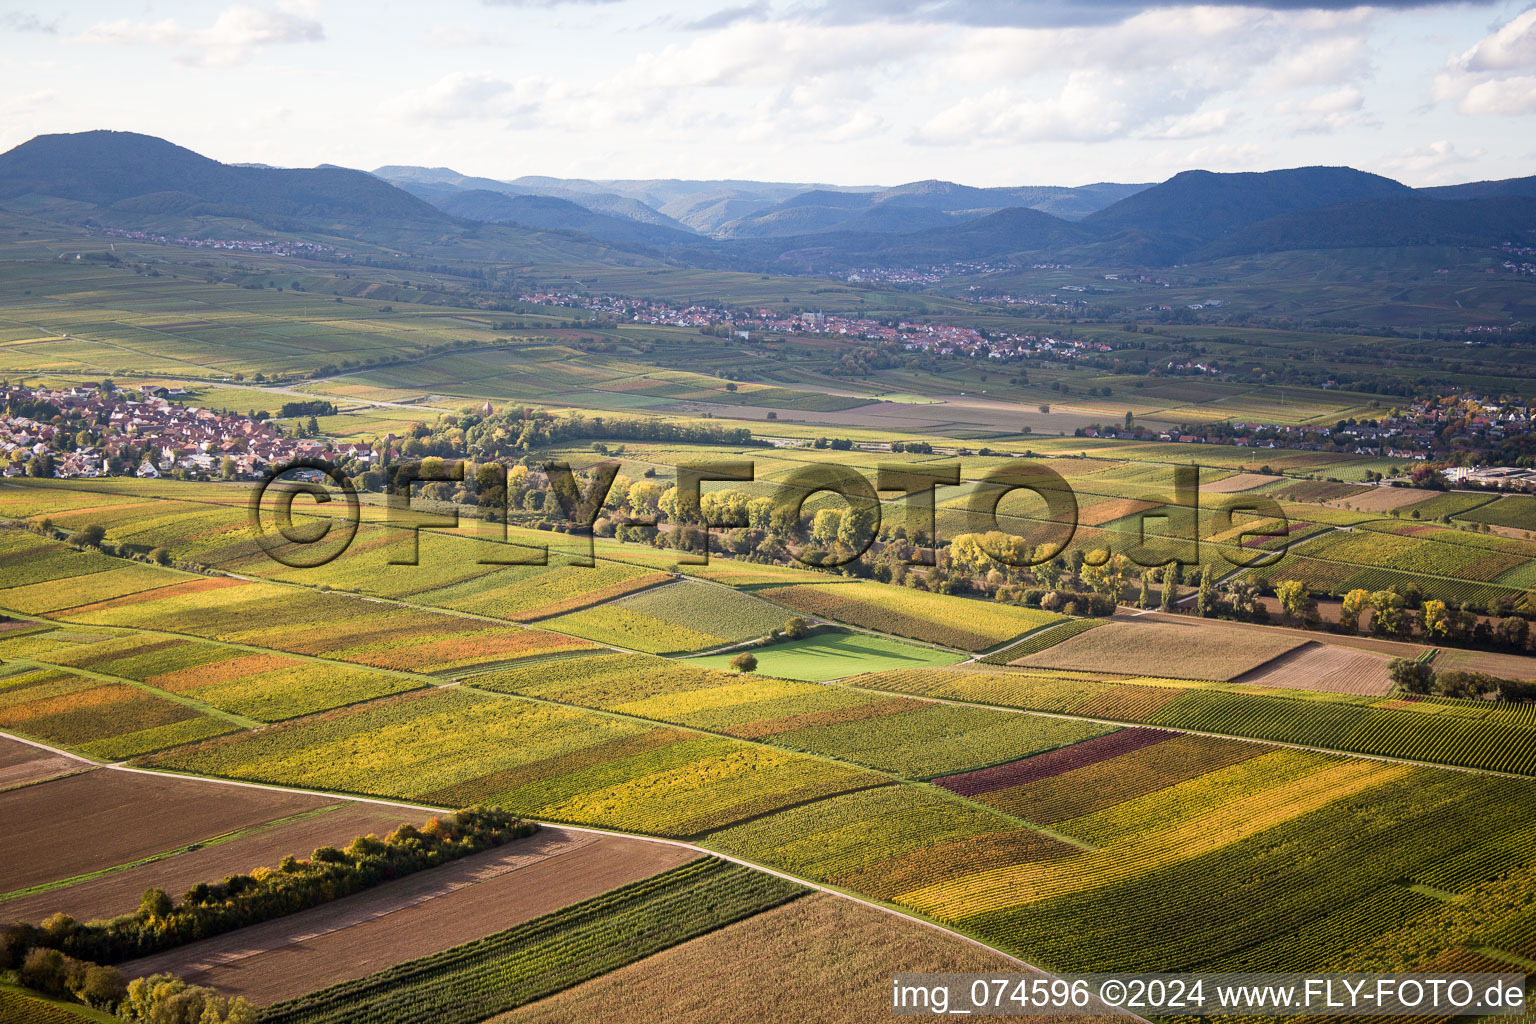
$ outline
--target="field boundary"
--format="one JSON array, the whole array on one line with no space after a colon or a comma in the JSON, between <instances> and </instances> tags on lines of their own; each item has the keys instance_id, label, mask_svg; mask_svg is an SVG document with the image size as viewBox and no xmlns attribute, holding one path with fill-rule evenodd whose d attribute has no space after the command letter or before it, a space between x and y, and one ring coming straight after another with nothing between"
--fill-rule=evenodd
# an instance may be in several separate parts
<instances>
[{"instance_id":1,"label":"field boundary","mask_svg":"<svg viewBox=\"0 0 1536 1024\"><path fill-rule=\"evenodd\" d=\"M550 827L591 834L619 837L671 846L722 859L820 891L921 925L1003 957L1029 972L1054 977L1053 973L965 933L883 903L857 896L845 890L812 881L729 854L686 841L598 828L549 822ZM355 796L322 790L225 779L188 773L137 768L118 763L91 762L96 768L157 777L177 777L194 779L213 784L332 798L434 814L449 812L453 808L372 797ZM68 753L1 730L0 735L26 744L60 753ZM1153 1024L1145 1018L1120 1010L1127 1019L1144 1024ZM539 819L523 818L541 825L547 824Z\"/></svg>"}]
</instances>

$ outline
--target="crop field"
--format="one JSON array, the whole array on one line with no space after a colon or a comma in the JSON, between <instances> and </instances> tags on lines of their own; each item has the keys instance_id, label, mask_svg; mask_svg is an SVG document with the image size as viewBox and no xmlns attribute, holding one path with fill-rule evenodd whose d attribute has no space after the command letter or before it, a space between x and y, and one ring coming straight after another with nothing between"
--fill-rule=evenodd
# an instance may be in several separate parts
<instances>
[{"instance_id":1,"label":"crop field","mask_svg":"<svg viewBox=\"0 0 1536 1024\"><path fill-rule=\"evenodd\" d=\"M205 577L128 562L124 568L85 576L85 580L131 570L145 588L131 593L67 592L72 580L33 584L32 588L51 587L60 595L50 617L74 623L161 631L333 659L378 668L434 673L591 646L578 639L528 628L504 626L451 614L366 601L347 595L223 577ZM38 541L59 552L71 550L58 542ZM0 591L0 609L6 606L8 591Z\"/></svg>"},{"instance_id":2,"label":"crop field","mask_svg":"<svg viewBox=\"0 0 1536 1024\"><path fill-rule=\"evenodd\" d=\"M760 637L783 626L789 614L782 609L745 593L691 580L654 588L633 596L549 620L543 624L550 630L568 632L599 642L657 654L696 651Z\"/></svg>"},{"instance_id":3,"label":"crop field","mask_svg":"<svg viewBox=\"0 0 1536 1024\"><path fill-rule=\"evenodd\" d=\"M651 587L668 579L667 575L611 562L602 562L591 568L565 566L523 574L507 569L445 587L412 594L413 602L522 622L559 615Z\"/></svg>"},{"instance_id":4,"label":"crop field","mask_svg":"<svg viewBox=\"0 0 1536 1024\"><path fill-rule=\"evenodd\" d=\"M428 956L516 926L696 859L700 855L686 848L614 836L602 836L548 827L529 837L366 890L352 896L127 963L130 976L169 971L196 984L211 985L260 1005L299 998L320 989L366 977L389 965Z\"/></svg>"},{"instance_id":5,"label":"crop field","mask_svg":"<svg viewBox=\"0 0 1536 1024\"><path fill-rule=\"evenodd\" d=\"M491 936L266 1009L262 1019L269 1024L394 1024L406 1021L431 1021L435 1024L473 1024L806 894L803 886L742 866L710 857L621 888ZM400 1000L409 1000L410 1016L401 1016Z\"/></svg>"},{"instance_id":6,"label":"crop field","mask_svg":"<svg viewBox=\"0 0 1536 1024\"><path fill-rule=\"evenodd\" d=\"M560 661L469 678L469 686L552 699L665 723L757 740L919 780L1026 755L1070 743L1105 730L1095 725L905 699L895 699L851 689L695 668L692 662L653 667L636 656L616 655Z\"/></svg>"},{"instance_id":7,"label":"crop field","mask_svg":"<svg viewBox=\"0 0 1536 1024\"><path fill-rule=\"evenodd\" d=\"M29 785L88 769L93 766L89 762L0 735L0 792L17 787Z\"/></svg>"},{"instance_id":8,"label":"crop field","mask_svg":"<svg viewBox=\"0 0 1536 1024\"><path fill-rule=\"evenodd\" d=\"M995 604L860 581L852 584L807 584L762 590L762 596L806 615L833 619L856 626L970 651L981 651L1036 628L1065 620L1062 616L1018 606Z\"/></svg>"},{"instance_id":9,"label":"crop field","mask_svg":"<svg viewBox=\"0 0 1536 1024\"><path fill-rule=\"evenodd\" d=\"M1100 739L1098 747L1078 753L1071 747L1056 751L1057 760L1048 765L1032 765L1029 760L995 768L996 774L987 778L961 777L967 790L982 785L993 787L971 795L987 805L1040 824L1058 825L1236 765L1260 756L1274 753L1274 749L1253 742L1137 729L1117 743ZM1077 835L1068 825L1061 830ZM1096 842L1088 834L1077 837ZM940 783L951 789L951 781Z\"/></svg>"},{"instance_id":10,"label":"crop field","mask_svg":"<svg viewBox=\"0 0 1536 1024\"><path fill-rule=\"evenodd\" d=\"M693 836L786 804L888 781L889 777L783 750L507 697L456 689L408 694L170 752L145 761L148 765L226 777L457 806L491 801L530 818L678 837Z\"/></svg>"},{"instance_id":11,"label":"crop field","mask_svg":"<svg viewBox=\"0 0 1536 1024\"><path fill-rule=\"evenodd\" d=\"M1133 620L1112 622L1102 628L1080 633L1039 653L1015 659L1013 663L1022 667L1138 675L1146 673L1149 652L1157 651L1157 665L1172 677L1213 681L1231 680L1299 646L1302 641L1286 634L1274 636L1231 628L1207 621L1184 622L1161 620L1154 622Z\"/></svg>"},{"instance_id":12,"label":"crop field","mask_svg":"<svg viewBox=\"0 0 1536 1024\"><path fill-rule=\"evenodd\" d=\"M874 898L891 900L915 886L1021 864L1067 857L1076 849L995 811L932 791L900 786L847 794L788 810L714 834L707 843L713 848L821 882L840 885Z\"/></svg>"},{"instance_id":13,"label":"crop field","mask_svg":"<svg viewBox=\"0 0 1536 1024\"><path fill-rule=\"evenodd\" d=\"M977 659L980 663L992 665L1006 665L1017 659L1041 652L1054 645L1088 630L1104 624L1102 619L1080 618L1065 621L1046 627L1028 635L1020 641Z\"/></svg>"},{"instance_id":14,"label":"crop field","mask_svg":"<svg viewBox=\"0 0 1536 1024\"><path fill-rule=\"evenodd\" d=\"M1511 709L1488 703L1425 699L1409 702L1299 690L1240 691L1159 680L1112 682L1083 677L1043 675L1013 670L937 669L875 674L861 681L861 688L1056 713L1079 714L1138 724L1196 730L1375 756L1406 758L1437 764L1536 775L1536 725L1519 705Z\"/></svg>"},{"instance_id":15,"label":"crop field","mask_svg":"<svg viewBox=\"0 0 1536 1024\"><path fill-rule=\"evenodd\" d=\"M0 640L0 658L16 658L89 671L95 677L109 676L145 684L146 688L187 698L196 704L262 721L271 722L416 688L424 684L407 677L274 653L258 653L242 648L140 632L46 628Z\"/></svg>"},{"instance_id":16,"label":"crop field","mask_svg":"<svg viewBox=\"0 0 1536 1024\"><path fill-rule=\"evenodd\" d=\"M894 669L950 665L962 660L962 655L882 637L839 630L827 630L796 640L789 640L751 649L750 653L758 659L758 674L815 682L822 682L870 672ZM693 659L692 663L720 670L727 669L734 652Z\"/></svg>"},{"instance_id":17,"label":"crop field","mask_svg":"<svg viewBox=\"0 0 1536 1024\"><path fill-rule=\"evenodd\" d=\"M843 759L910 778L925 779L1055 749L1108 731L1108 726L941 704L927 704L851 721L812 725L771 735L771 742Z\"/></svg>"},{"instance_id":18,"label":"crop field","mask_svg":"<svg viewBox=\"0 0 1536 1024\"><path fill-rule=\"evenodd\" d=\"M179 895L195 884L277 865L284 856L308 857L315 848L328 845L343 848L359 835L386 835L402 823L421 824L420 813L349 802L323 804L317 808L240 828L183 847L160 850L84 877L61 878L15 898L0 893L0 918L38 922L59 911L82 921L108 918L134 910L146 889L154 886Z\"/></svg>"},{"instance_id":19,"label":"crop field","mask_svg":"<svg viewBox=\"0 0 1536 1024\"><path fill-rule=\"evenodd\" d=\"M3 887L6 897L19 896L26 890L108 871L197 845L209 845L220 837L315 811L337 802L330 798L244 787L230 787L197 780L105 769L98 769L0 792L0 806L8 831ZM158 808L154 815L141 813L146 805ZM72 808L66 817L57 813L59 807Z\"/></svg>"},{"instance_id":20,"label":"crop field","mask_svg":"<svg viewBox=\"0 0 1536 1024\"><path fill-rule=\"evenodd\" d=\"M668 1021L677 1024L716 1024L726 1020L743 1024L778 1024L785 1021L825 1022L861 1019L889 1001L888 978L899 973L1018 971L1017 964L985 949L915 923L824 893L816 893L682 944L494 1019L497 1024L566 1024L578 1020ZM712 975L720 963L733 965L732 971L707 985L697 985L699 976Z\"/></svg>"},{"instance_id":21,"label":"crop field","mask_svg":"<svg viewBox=\"0 0 1536 1024\"><path fill-rule=\"evenodd\" d=\"M1528 496L1507 495L1498 498L1493 501L1457 515L1459 519L1529 532L1536 531L1536 498Z\"/></svg>"},{"instance_id":22,"label":"crop field","mask_svg":"<svg viewBox=\"0 0 1536 1024\"><path fill-rule=\"evenodd\" d=\"M1486 836L1469 826L1497 808L1536 806L1536 796L1525 782L1341 757L1227 739L1129 730L1008 765L944 781L1081 843L1073 847L1045 835L1016 833L976 808L902 790L878 790L832 798L717 833L710 841L738 854L919 910L1010 950L1047 949L1046 966L1070 970L1106 962L1121 970L1152 962L1160 969L1280 969L1309 962L1319 949L1335 964L1363 954L1378 936L1435 909L1438 902L1408 890L1403 878L1456 893L1473 891L1529 857L1530 819L1502 817ZM1188 896L1210 922L1199 935L1168 927L1160 909L1170 890ZM1505 901L1494 916L1509 917L1524 903ZM1206 911L1206 899L1221 902L1221 912Z\"/></svg>"},{"instance_id":23,"label":"crop field","mask_svg":"<svg viewBox=\"0 0 1536 1024\"><path fill-rule=\"evenodd\" d=\"M92 757L116 760L233 731L236 724L146 690L49 667L0 676L0 727Z\"/></svg>"},{"instance_id":24,"label":"crop field","mask_svg":"<svg viewBox=\"0 0 1536 1024\"><path fill-rule=\"evenodd\" d=\"M1383 696L1390 692L1393 684L1388 673L1388 657L1372 652L1353 650L1325 643L1306 643L1235 679L1237 683L1266 687L1306 689L1351 694Z\"/></svg>"},{"instance_id":25,"label":"crop field","mask_svg":"<svg viewBox=\"0 0 1536 1024\"><path fill-rule=\"evenodd\" d=\"M1165 826L1123 838L1110 830L1101 849L1062 863L1031 864L931 887L903 898L917 907L943 908L992 942L1035 945L1048 965L1095 963L1112 970L1155 963L1160 968L1283 970L1318 962L1358 964L1441 908L1399 882L1409 878L1476 899L1479 888L1529 856L1518 849L1528 825L1500 825L1486 835L1475 826L1497 807L1512 810L1531 801L1524 783L1424 769L1355 762L1317 765L1283 786L1255 776L1256 759L1227 771L1251 773L1248 782L1202 796L1197 778L1123 810L1146 821L1161 821L1157 803L1184 804ZM1140 902L1148 893L1193 911L1198 930L1169 929L1160 914L1126 913L1128 902ZM1317 756L1296 752L1277 757L1274 781L1294 775L1285 763ZM1494 920L1509 918L1517 904L1508 900L1483 909ZM1441 933L1442 949L1455 944L1457 934Z\"/></svg>"}]
</instances>

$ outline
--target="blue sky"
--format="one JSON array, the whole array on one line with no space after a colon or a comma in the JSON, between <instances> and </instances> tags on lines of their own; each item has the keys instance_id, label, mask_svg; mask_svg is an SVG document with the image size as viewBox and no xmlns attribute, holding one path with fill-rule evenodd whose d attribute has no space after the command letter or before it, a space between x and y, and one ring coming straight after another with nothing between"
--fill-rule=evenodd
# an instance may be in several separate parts
<instances>
[{"instance_id":1,"label":"blue sky","mask_svg":"<svg viewBox=\"0 0 1536 1024\"><path fill-rule=\"evenodd\" d=\"M735 0L683 5L642 0L454 0L344 4L331 0L178 3L0 2L0 149L40 133L109 128L153 133L222 160L298 166L424 164L489 176L724 177L875 185L938 177L978 185L1151 181L1194 166L1223 171L1344 163L1418 185L1536 174L1536 7L1524 2L1390 3L1356 7L1327 0L1152 6L1127 0L852 0Z\"/></svg>"}]
</instances>

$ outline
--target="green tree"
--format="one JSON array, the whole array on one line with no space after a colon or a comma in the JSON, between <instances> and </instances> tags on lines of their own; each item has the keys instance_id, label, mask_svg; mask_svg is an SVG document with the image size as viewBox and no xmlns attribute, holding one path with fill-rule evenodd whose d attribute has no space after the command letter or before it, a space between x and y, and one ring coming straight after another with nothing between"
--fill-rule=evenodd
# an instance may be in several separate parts
<instances>
[{"instance_id":1,"label":"green tree","mask_svg":"<svg viewBox=\"0 0 1536 1024\"><path fill-rule=\"evenodd\" d=\"M230 480L234 478L238 470L238 465L235 459L229 456L225 456L221 461L220 466L221 477L225 480Z\"/></svg>"},{"instance_id":2,"label":"green tree","mask_svg":"<svg viewBox=\"0 0 1536 1024\"><path fill-rule=\"evenodd\" d=\"M1161 582L1162 590L1160 604L1160 609L1165 612L1170 612L1174 610L1177 600L1176 568L1178 563L1170 562L1165 565Z\"/></svg>"},{"instance_id":3,"label":"green tree","mask_svg":"<svg viewBox=\"0 0 1536 1024\"><path fill-rule=\"evenodd\" d=\"M806 619L797 616L789 618L784 627L784 634L790 639L801 639L810 634L810 625Z\"/></svg>"},{"instance_id":4,"label":"green tree","mask_svg":"<svg viewBox=\"0 0 1536 1024\"><path fill-rule=\"evenodd\" d=\"M1389 665L1389 676L1394 686L1406 693L1415 694L1427 694L1433 692L1435 681L1435 672L1427 662L1421 662L1409 659L1396 658Z\"/></svg>"},{"instance_id":5,"label":"green tree","mask_svg":"<svg viewBox=\"0 0 1536 1024\"><path fill-rule=\"evenodd\" d=\"M1528 622L1524 618L1517 616L1507 616L1499 621L1495 629L1495 633L1501 644L1513 650L1523 650L1527 644L1530 631Z\"/></svg>"},{"instance_id":6,"label":"green tree","mask_svg":"<svg viewBox=\"0 0 1536 1024\"><path fill-rule=\"evenodd\" d=\"M738 673L746 674L755 672L758 666L758 659L751 652L743 652L733 657L729 663L730 667Z\"/></svg>"},{"instance_id":7,"label":"green tree","mask_svg":"<svg viewBox=\"0 0 1536 1024\"><path fill-rule=\"evenodd\" d=\"M1140 578L1140 587L1136 607L1144 610L1151 607L1151 603L1149 583L1149 575L1146 571L1142 571Z\"/></svg>"},{"instance_id":8,"label":"green tree","mask_svg":"<svg viewBox=\"0 0 1536 1024\"><path fill-rule=\"evenodd\" d=\"M1346 593L1342 599L1340 611L1340 626L1345 632L1353 633L1358 631L1360 616L1368 609L1372 607L1371 600L1371 593L1366 590L1357 588Z\"/></svg>"},{"instance_id":9,"label":"green tree","mask_svg":"<svg viewBox=\"0 0 1536 1024\"><path fill-rule=\"evenodd\" d=\"M73 539L76 545L82 547L99 547L104 540L106 535L105 527L95 523L82 526L74 535Z\"/></svg>"},{"instance_id":10,"label":"green tree","mask_svg":"<svg viewBox=\"0 0 1536 1024\"><path fill-rule=\"evenodd\" d=\"M1196 599L1196 613L1201 617L1211 617L1215 615L1217 610L1217 595L1215 581L1214 566L1207 564L1202 571Z\"/></svg>"},{"instance_id":11,"label":"green tree","mask_svg":"<svg viewBox=\"0 0 1536 1024\"><path fill-rule=\"evenodd\" d=\"M1389 589L1371 593L1371 604L1375 611L1372 622L1372 631L1378 635L1393 636L1401 635L1410 627L1404 598L1395 591Z\"/></svg>"},{"instance_id":12,"label":"green tree","mask_svg":"<svg viewBox=\"0 0 1536 1024\"><path fill-rule=\"evenodd\" d=\"M147 920L162 919L169 917L173 910L172 900L164 890L159 888L148 888L142 896L138 911L140 917Z\"/></svg>"},{"instance_id":13,"label":"green tree","mask_svg":"<svg viewBox=\"0 0 1536 1024\"><path fill-rule=\"evenodd\" d=\"M843 517L842 511L834 509L823 509L815 513L811 524L810 538L813 543L821 547L829 547L837 541Z\"/></svg>"},{"instance_id":14,"label":"green tree","mask_svg":"<svg viewBox=\"0 0 1536 1024\"><path fill-rule=\"evenodd\" d=\"M1421 606L1421 627L1425 638L1433 640L1446 638L1450 628L1450 615L1446 603L1437 599L1425 600Z\"/></svg>"}]
</instances>

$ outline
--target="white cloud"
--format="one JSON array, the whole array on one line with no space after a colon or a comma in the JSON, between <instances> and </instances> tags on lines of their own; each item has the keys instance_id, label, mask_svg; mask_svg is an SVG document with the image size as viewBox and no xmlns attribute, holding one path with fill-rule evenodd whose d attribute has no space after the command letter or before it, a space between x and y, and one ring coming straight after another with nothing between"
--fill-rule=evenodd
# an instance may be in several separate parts
<instances>
[{"instance_id":1,"label":"white cloud","mask_svg":"<svg viewBox=\"0 0 1536 1024\"><path fill-rule=\"evenodd\" d=\"M189 28L170 18L152 22L123 19L95 24L76 38L82 42L99 44L160 47L176 51L178 62L195 65L225 65L239 63L259 48L321 41L324 37L323 25L313 16L313 5L287 2L276 7L259 7L243 4L230 5L206 28Z\"/></svg>"},{"instance_id":2,"label":"white cloud","mask_svg":"<svg viewBox=\"0 0 1536 1024\"><path fill-rule=\"evenodd\" d=\"M1242 113L1231 108L1223 108L1201 111L1168 119L1161 127L1143 133L1143 138L1178 139L1196 138L1221 134L1230 130L1243 120Z\"/></svg>"},{"instance_id":3,"label":"white cloud","mask_svg":"<svg viewBox=\"0 0 1536 1024\"><path fill-rule=\"evenodd\" d=\"M1383 171L1408 182L1421 185L1456 182L1466 179L1463 168L1468 164L1482 160L1487 152L1479 147L1467 152L1460 152L1452 141L1441 139L1420 147L1411 148L1382 158L1380 164Z\"/></svg>"},{"instance_id":4,"label":"white cloud","mask_svg":"<svg viewBox=\"0 0 1536 1024\"><path fill-rule=\"evenodd\" d=\"M1475 72L1522 69L1536 67L1536 6L1524 11L1463 54L1459 62L1466 70Z\"/></svg>"},{"instance_id":5,"label":"white cloud","mask_svg":"<svg viewBox=\"0 0 1536 1024\"><path fill-rule=\"evenodd\" d=\"M56 98L56 94L52 91L45 90L9 96L0 101L0 113L8 117L12 117L31 113L53 102Z\"/></svg>"},{"instance_id":6,"label":"white cloud","mask_svg":"<svg viewBox=\"0 0 1536 1024\"><path fill-rule=\"evenodd\" d=\"M1536 113L1536 6L1522 12L1462 53L1449 59L1444 69L1436 76L1432 88L1433 99L1438 102L1454 102L1462 114L1515 116Z\"/></svg>"}]
</instances>

